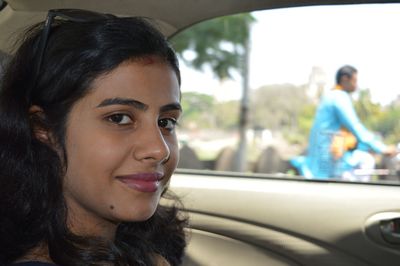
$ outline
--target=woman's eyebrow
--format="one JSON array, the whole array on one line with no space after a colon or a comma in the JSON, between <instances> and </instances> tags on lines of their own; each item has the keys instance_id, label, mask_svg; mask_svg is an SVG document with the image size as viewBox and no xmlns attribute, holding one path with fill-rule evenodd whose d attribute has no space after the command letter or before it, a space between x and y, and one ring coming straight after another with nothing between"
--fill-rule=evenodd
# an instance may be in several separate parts
<instances>
[{"instance_id":1,"label":"woman's eyebrow","mask_svg":"<svg viewBox=\"0 0 400 266\"><path fill-rule=\"evenodd\" d=\"M127 98L110 98L103 100L97 107L97 108L102 107L113 105L126 105L131 106L142 111L146 111L147 110L149 106L139 101L133 99Z\"/></svg>"},{"instance_id":2,"label":"woman's eyebrow","mask_svg":"<svg viewBox=\"0 0 400 266\"><path fill-rule=\"evenodd\" d=\"M172 103L165 105L161 107L160 108L160 113L163 112L178 110L178 111L182 111L182 107L181 107L180 103Z\"/></svg>"}]
</instances>

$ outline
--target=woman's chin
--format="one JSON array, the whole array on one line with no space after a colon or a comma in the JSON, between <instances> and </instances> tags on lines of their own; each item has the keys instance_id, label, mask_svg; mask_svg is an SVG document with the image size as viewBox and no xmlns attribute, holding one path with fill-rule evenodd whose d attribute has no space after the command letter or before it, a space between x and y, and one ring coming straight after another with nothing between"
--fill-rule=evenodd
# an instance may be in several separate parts
<instances>
[{"instance_id":1,"label":"woman's chin","mask_svg":"<svg viewBox=\"0 0 400 266\"><path fill-rule=\"evenodd\" d=\"M155 206L150 206L147 208L136 208L133 210L124 212L121 216L122 216L120 219L121 222L141 222L145 221L149 219L153 216L156 211L157 205Z\"/></svg>"}]
</instances>

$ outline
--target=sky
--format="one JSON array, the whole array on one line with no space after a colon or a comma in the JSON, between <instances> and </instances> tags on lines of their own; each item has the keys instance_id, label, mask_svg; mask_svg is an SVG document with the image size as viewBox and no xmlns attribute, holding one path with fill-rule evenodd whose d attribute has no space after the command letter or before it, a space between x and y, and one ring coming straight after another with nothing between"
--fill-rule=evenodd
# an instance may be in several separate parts
<instances>
[{"instance_id":1,"label":"sky","mask_svg":"<svg viewBox=\"0 0 400 266\"><path fill-rule=\"evenodd\" d=\"M307 84L313 67L318 67L324 71L323 79L326 89L332 88L334 84L334 76L338 68L345 64L354 65L358 70L359 89L370 88L373 101L386 104L395 99L400 92L400 4L382 4L375 5L336 6L291 8L254 12L257 22L253 25L251 35L250 64L250 72L249 81L250 89L256 89L265 85L288 83L299 85ZM235 77L234 81L219 82L207 68L202 72L192 70L182 64L182 74L183 78L182 91L195 91L214 95L219 100L239 99L242 91L240 77Z\"/></svg>"}]
</instances>

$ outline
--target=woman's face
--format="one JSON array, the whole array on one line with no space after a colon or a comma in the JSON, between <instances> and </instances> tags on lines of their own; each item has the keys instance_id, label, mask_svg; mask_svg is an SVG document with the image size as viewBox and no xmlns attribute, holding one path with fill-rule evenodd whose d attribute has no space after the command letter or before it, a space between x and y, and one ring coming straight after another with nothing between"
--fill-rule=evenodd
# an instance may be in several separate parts
<instances>
[{"instance_id":1,"label":"woman's face","mask_svg":"<svg viewBox=\"0 0 400 266\"><path fill-rule=\"evenodd\" d=\"M144 221L153 215L158 204L162 192L166 186L177 164L178 156L178 148L175 130L175 125L181 113L179 84L175 73L169 65L159 59L153 57L145 59L125 62L109 73L99 77L95 80L89 93L74 104L67 121L65 142L68 162L64 185L64 192L69 212L68 221L73 232L89 234L95 234L103 230L115 229L120 221Z\"/></svg>"}]
</instances>

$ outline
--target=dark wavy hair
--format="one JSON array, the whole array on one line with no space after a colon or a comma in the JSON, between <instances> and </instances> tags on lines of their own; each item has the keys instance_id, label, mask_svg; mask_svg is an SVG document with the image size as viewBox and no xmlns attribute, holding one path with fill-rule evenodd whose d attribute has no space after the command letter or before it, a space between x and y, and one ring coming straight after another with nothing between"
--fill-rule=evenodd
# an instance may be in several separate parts
<instances>
[{"instance_id":1,"label":"dark wavy hair","mask_svg":"<svg viewBox=\"0 0 400 266\"><path fill-rule=\"evenodd\" d=\"M154 215L146 221L123 223L118 226L115 240L111 243L99 238L78 236L73 234L66 226L67 209L63 194L63 178L67 162L64 142L67 116L75 102L87 94L94 79L113 70L123 62L153 56L158 56L173 68L180 82L180 73L176 56L163 35L144 18L119 18L115 17L91 22L75 22L58 20L52 25L40 72L36 80L33 68L37 59L37 49L43 22L33 26L24 33L21 44L5 70L0 97L0 265L11 263L39 245L45 244L48 248L50 258L58 265L154 265L156 253L167 259L171 265L177 265L181 263L186 241L184 231L186 219L178 209L177 199L173 197L175 204L165 206L159 205ZM47 145L35 138L33 126L38 124L50 131L64 153L60 155ZM31 116L28 111L33 104L39 106L44 110L45 117Z\"/></svg>"}]
</instances>

